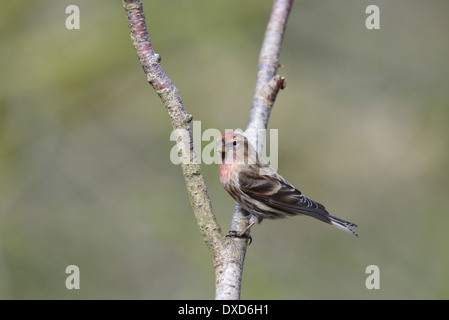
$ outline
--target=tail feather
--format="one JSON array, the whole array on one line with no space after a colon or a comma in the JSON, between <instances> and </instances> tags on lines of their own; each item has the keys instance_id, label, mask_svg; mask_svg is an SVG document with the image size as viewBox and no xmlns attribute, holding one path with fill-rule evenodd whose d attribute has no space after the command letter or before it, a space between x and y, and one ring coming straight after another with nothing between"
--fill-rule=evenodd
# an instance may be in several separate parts
<instances>
[{"instance_id":1,"label":"tail feather","mask_svg":"<svg viewBox=\"0 0 449 320\"><path fill-rule=\"evenodd\" d=\"M352 226L354 228L358 226L355 224L336 217L330 215L327 217L331 220L331 224L341 229L342 230L354 235L354 236L358 237L358 234L351 229Z\"/></svg>"}]
</instances>

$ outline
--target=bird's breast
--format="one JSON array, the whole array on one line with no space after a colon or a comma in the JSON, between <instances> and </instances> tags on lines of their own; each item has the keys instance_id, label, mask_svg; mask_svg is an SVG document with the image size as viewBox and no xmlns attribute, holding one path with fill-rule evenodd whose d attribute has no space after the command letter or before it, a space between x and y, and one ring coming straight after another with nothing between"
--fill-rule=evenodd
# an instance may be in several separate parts
<instances>
[{"instance_id":1,"label":"bird's breast","mask_svg":"<svg viewBox=\"0 0 449 320\"><path fill-rule=\"evenodd\" d=\"M221 181L223 185L228 184L231 177L232 165L230 164L221 164L219 168L220 178Z\"/></svg>"}]
</instances>

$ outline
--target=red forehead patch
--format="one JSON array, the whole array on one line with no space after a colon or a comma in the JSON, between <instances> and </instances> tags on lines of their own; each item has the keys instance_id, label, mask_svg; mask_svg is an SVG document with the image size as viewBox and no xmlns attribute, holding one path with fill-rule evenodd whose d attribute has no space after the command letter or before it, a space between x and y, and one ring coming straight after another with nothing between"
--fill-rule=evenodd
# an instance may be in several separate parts
<instances>
[{"instance_id":1,"label":"red forehead patch","mask_svg":"<svg viewBox=\"0 0 449 320\"><path fill-rule=\"evenodd\" d=\"M234 140L236 138L236 134L233 133L233 132L230 132L222 134L221 139L226 141L229 140Z\"/></svg>"}]
</instances>

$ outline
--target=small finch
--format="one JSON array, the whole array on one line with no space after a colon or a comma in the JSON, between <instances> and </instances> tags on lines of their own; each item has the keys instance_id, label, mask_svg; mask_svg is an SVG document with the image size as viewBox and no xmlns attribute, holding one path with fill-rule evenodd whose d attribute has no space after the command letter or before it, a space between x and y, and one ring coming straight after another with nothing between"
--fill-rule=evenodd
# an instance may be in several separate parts
<instances>
[{"instance_id":1,"label":"small finch","mask_svg":"<svg viewBox=\"0 0 449 320\"><path fill-rule=\"evenodd\" d=\"M224 133L217 141L217 151L221 160L219 170L221 182L224 188L231 196L250 216L250 224L244 231L231 231L227 236L252 239L248 233L251 227L265 219L274 219L285 218L298 215L306 215L335 226L358 237L358 235L350 228L358 225L330 215L323 205L308 198L270 167L263 157L259 156L247 138L242 133Z\"/></svg>"}]
</instances>

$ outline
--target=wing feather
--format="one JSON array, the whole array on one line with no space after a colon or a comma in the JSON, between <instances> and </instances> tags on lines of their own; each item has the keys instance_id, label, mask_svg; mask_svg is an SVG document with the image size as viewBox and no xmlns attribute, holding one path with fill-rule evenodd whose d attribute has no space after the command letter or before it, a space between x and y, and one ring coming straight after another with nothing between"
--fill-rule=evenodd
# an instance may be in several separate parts
<instances>
[{"instance_id":1,"label":"wing feather","mask_svg":"<svg viewBox=\"0 0 449 320\"><path fill-rule=\"evenodd\" d=\"M269 169L274 174L263 175L258 172L257 168L250 168L256 165L251 165L246 169L241 171L239 175L239 186L242 192L253 198L274 209L274 211L282 211L290 215L294 215L303 214L312 216L325 222L330 223L329 214L323 205L305 196L288 182L270 168L265 170L270 173Z\"/></svg>"}]
</instances>

